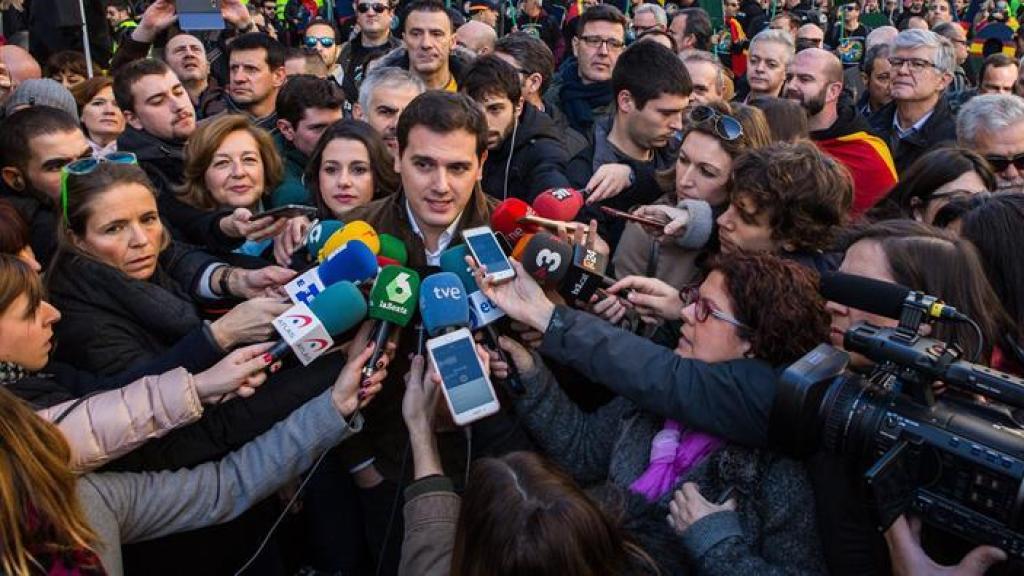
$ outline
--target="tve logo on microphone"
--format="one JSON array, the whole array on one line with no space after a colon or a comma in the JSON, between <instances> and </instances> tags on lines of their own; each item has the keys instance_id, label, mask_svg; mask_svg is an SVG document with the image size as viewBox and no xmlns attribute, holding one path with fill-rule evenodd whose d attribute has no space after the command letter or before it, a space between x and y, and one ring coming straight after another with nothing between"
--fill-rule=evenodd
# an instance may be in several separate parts
<instances>
[{"instance_id":1,"label":"tve logo on microphone","mask_svg":"<svg viewBox=\"0 0 1024 576\"><path fill-rule=\"evenodd\" d=\"M459 287L455 286L434 286L432 292L435 299L442 300L448 299L455 300L460 300L464 298L463 290Z\"/></svg>"}]
</instances>

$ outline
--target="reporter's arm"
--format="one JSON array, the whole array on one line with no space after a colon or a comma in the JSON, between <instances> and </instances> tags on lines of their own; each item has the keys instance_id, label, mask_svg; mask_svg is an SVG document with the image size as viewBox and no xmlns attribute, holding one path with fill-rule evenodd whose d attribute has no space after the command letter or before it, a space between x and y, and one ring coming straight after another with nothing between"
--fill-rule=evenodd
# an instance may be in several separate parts
<instances>
[{"instance_id":1,"label":"reporter's arm","mask_svg":"<svg viewBox=\"0 0 1024 576\"><path fill-rule=\"evenodd\" d=\"M767 443L768 418L775 392L776 374L770 366L760 360L746 359L712 364L681 358L672 351L633 334L614 327L591 315L559 305L551 316L539 352L579 371L586 377L630 399L643 409L749 447L764 447Z\"/></svg>"},{"instance_id":2,"label":"reporter's arm","mask_svg":"<svg viewBox=\"0 0 1024 576\"><path fill-rule=\"evenodd\" d=\"M454 492L451 480L444 476L434 475L417 480L405 489L406 503L404 507L405 531L398 574L402 576L446 576L450 573L451 559L462 499Z\"/></svg>"}]
</instances>

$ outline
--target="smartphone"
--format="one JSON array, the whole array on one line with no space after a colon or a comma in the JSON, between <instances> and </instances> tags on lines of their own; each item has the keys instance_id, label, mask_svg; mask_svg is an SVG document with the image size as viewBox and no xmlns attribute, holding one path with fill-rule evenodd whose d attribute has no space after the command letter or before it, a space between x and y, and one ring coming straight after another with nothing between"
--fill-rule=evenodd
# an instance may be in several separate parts
<instances>
[{"instance_id":1,"label":"smartphone","mask_svg":"<svg viewBox=\"0 0 1024 576\"><path fill-rule=\"evenodd\" d=\"M220 8L220 0L177 0L176 9L178 16L178 24L180 29L188 31L197 30L223 30L226 26Z\"/></svg>"},{"instance_id":2,"label":"smartphone","mask_svg":"<svg viewBox=\"0 0 1024 576\"><path fill-rule=\"evenodd\" d=\"M295 204L288 204L261 212L253 215L252 219L254 220L266 217L281 218L292 218L300 216L305 216L309 218L315 218L318 212L317 208L311 206Z\"/></svg>"},{"instance_id":3,"label":"smartphone","mask_svg":"<svg viewBox=\"0 0 1024 576\"><path fill-rule=\"evenodd\" d=\"M600 206L600 209L607 214L611 216L621 218L639 223L645 225L652 226L658 228L664 228L668 221L663 222L650 218L635 215L631 213L604 206Z\"/></svg>"},{"instance_id":4,"label":"smartphone","mask_svg":"<svg viewBox=\"0 0 1024 576\"><path fill-rule=\"evenodd\" d=\"M472 334L467 328L461 328L450 333L435 337L427 341L427 351L431 360L442 380L442 390L455 424L462 426L496 413L500 407L492 384L486 374L477 353Z\"/></svg>"},{"instance_id":5,"label":"smartphone","mask_svg":"<svg viewBox=\"0 0 1024 576\"><path fill-rule=\"evenodd\" d=\"M487 227L465 229L462 233L469 250L478 263L486 267L488 276L498 281L508 280L515 277L515 271L501 247L496 236L491 228Z\"/></svg>"}]
</instances>

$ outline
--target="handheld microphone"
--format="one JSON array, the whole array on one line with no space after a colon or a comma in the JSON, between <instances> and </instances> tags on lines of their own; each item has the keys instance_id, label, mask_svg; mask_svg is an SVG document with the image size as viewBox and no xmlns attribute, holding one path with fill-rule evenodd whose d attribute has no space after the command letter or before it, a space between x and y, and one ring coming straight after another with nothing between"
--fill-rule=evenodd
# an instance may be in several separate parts
<instances>
[{"instance_id":1,"label":"handheld microphone","mask_svg":"<svg viewBox=\"0 0 1024 576\"><path fill-rule=\"evenodd\" d=\"M615 281L604 275L607 265L607 257L593 249L580 245L570 245L562 242L549 233L542 232L535 235L523 250L521 262L529 274L547 287L556 287L569 302L589 302L590 298L602 287L610 287Z\"/></svg>"},{"instance_id":2,"label":"handheld microphone","mask_svg":"<svg viewBox=\"0 0 1024 576\"><path fill-rule=\"evenodd\" d=\"M967 317L951 306L944 304L938 298L915 291L899 284L881 281L865 277L837 272L821 274L820 293L824 299L867 312L889 318L902 320L907 308L916 311L921 315L936 319L959 321L966 321Z\"/></svg>"},{"instance_id":3,"label":"handheld microphone","mask_svg":"<svg viewBox=\"0 0 1024 576\"><path fill-rule=\"evenodd\" d=\"M379 234L378 237L380 243L379 256L387 258L401 266L407 265L408 259L408 253L405 244L397 238L389 234Z\"/></svg>"},{"instance_id":4,"label":"handheld microphone","mask_svg":"<svg viewBox=\"0 0 1024 576\"><path fill-rule=\"evenodd\" d=\"M510 253L510 257L522 262L523 258L522 256L526 247L535 235L534 232L523 236L516 244Z\"/></svg>"},{"instance_id":5,"label":"handheld microphone","mask_svg":"<svg viewBox=\"0 0 1024 576\"><path fill-rule=\"evenodd\" d=\"M419 275L413 270L399 266L386 266L380 270L369 297L369 317L377 321L373 331L372 340L375 346L372 356L364 366L362 371L363 377L370 378L376 371L376 365L382 354L391 330L392 326L405 327L413 317L416 307L420 285Z\"/></svg>"},{"instance_id":6,"label":"handheld microphone","mask_svg":"<svg viewBox=\"0 0 1024 576\"><path fill-rule=\"evenodd\" d=\"M377 260L370 248L363 241L353 240L334 252L332 256L318 266L301 274L285 285L285 290L292 302L308 304L328 287L338 282L346 281L358 284L375 276L378 268Z\"/></svg>"},{"instance_id":7,"label":"handheld microphone","mask_svg":"<svg viewBox=\"0 0 1024 576\"><path fill-rule=\"evenodd\" d=\"M558 240L555 236L546 232L538 232L524 246L519 259L527 273L543 285L547 287L560 287L569 272L573 255L572 246Z\"/></svg>"},{"instance_id":8,"label":"handheld microphone","mask_svg":"<svg viewBox=\"0 0 1024 576\"><path fill-rule=\"evenodd\" d=\"M480 290L475 278L466 262L466 257L470 254L466 245L460 245L444 251L440 257L440 264L443 271L455 274L460 280L468 295L471 330L483 329L485 337L489 344L509 367L509 375L506 380L512 390L518 394L525 394L525 388L520 381L518 371L515 365L505 354L499 345L498 336L493 323L505 316L504 312L488 298Z\"/></svg>"},{"instance_id":9,"label":"handheld microphone","mask_svg":"<svg viewBox=\"0 0 1024 576\"><path fill-rule=\"evenodd\" d=\"M305 245L309 254L313 257L317 257L325 242L334 234L344 227L344 223L338 220L321 220L312 225L307 232L305 240Z\"/></svg>"},{"instance_id":10,"label":"handheld microphone","mask_svg":"<svg viewBox=\"0 0 1024 576\"><path fill-rule=\"evenodd\" d=\"M364 243L375 255L379 253L380 247L379 237L373 227L364 221L358 220L349 223L328 238L317 254L318 259L321 263L336 251L344 246L351 240L358 240Z\"/></svg>"},{"instance_id":11,"label":"handheld microphone","mask_svg":"<svg viewBox=\"0 0 1024 576\"><path fill-rule=\"evenodd\" d=\"M438 272L424 279L421 284L419 298L419 304L423 325L430 337L434 337L462 327L468 327L470 322L469 307L465 290L457 275L449 272Z\"/></svg>"},{"instance_id":12,"label":"handheld microphone","mask_svg":"<svg viewBox=\"0 0 1024 576\"><path fill-rule=\"evenodd\" d=\"M584 205L585 201L581 193L574 188L553 188L541 192L534 200L532 206L538 216L548 219L567 222L574 220Z\"/></svg>"},{"instance_id":13,"label":"handheld microphone","mask_svg":"<svg viewBox=\"0 0 1024 576\"><path fill-rule=\"evenodd\" d=\"M510 246L514 246L523 235L537 231L536 226L520 223L521 218L535 214L532 208L525 202L517 198L509 198L498 204L492 213L490 221L492 230L504 237Z\"/></svg>"},{"instance_id":14,"label":"handheld microphone","mask_svg":"<svg viewBox=\"0 0 1024 576\"><path fill-rule=\"evenodd\" d=\"M353 283L341 281L327 287L317 299L308 304L298 303L273 320L272 324L282 339L271 348L269 352L273 361L277 361L290 351L294 353L303 365L308 365L333 345L333 337L344 332L357 324L366 315L366 303L358 288Z\"/></svg>"}]
</instances>

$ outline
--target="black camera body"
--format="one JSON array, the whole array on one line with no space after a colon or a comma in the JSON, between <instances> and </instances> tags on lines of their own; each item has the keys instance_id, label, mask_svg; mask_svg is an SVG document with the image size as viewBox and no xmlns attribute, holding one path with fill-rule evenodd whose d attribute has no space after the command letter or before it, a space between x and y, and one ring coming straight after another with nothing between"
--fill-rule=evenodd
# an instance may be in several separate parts
<instances>
[{"instance_id":1,"label":"black camera body","mask_svg":"<svg viewBox=\"0 0 1024 576\"><path fill-rule=\"evenodd\" d=\"M846 371L850 355L824 343L790 366L781 378L770 421L770 444L794 457L806 457L819 450L841 454L854 472L862 476L877 509L880 528L887 528L898 515L911 510L928 523L973 543L997 545L1011 556L1024 559L1024 430L1016 423L1009 408L1024 405L1024 380L959 359L959 350L940 341L918 336L916 329L878 327L861 322L844 335L844 347L876 361L877 368L868 378ZM991 406L972 401L972 392L999 401ZM939 380L948 388L937 400L932 385Z\"/></svg>"}]
</instances>

